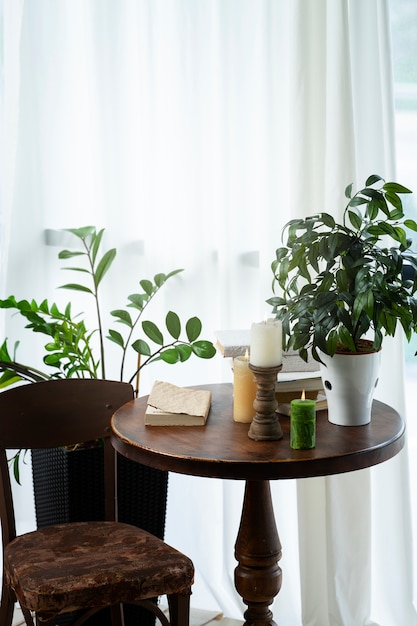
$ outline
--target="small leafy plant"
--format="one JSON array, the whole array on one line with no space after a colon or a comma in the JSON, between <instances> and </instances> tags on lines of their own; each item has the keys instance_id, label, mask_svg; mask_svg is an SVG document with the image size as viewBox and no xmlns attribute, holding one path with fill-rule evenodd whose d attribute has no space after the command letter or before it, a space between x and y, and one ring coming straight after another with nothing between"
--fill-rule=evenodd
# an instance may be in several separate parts
<instances>
[{"instance_id":1,"label":"small leafy plant","mask_svg":"<svg viewBox=\"0 0 417 626\"><path fill-rule=\"evenodd\" d=\"M112 248L101 255L101 247L104 228L98 231L92 225L80 228L66 229L81 243L81 250L62 250L59 254L60 260L78 259L81 263L62 268L79 273L88 280L79 283L73 282L62 285L62 289L86 293L94 299L97 326L90 330L81 314L73 314L70 301L63 309L45 299L40 302L30 299L17 300L13 295L0 301L0 309L12 309L25 319L27 329L46 336L44 361L45 371L19 362L16 355L20 341L16 341L11 349L6 338L0 347L0 389L22 381L37 382L50 379L77 377L106 379L106 340L116 344L121 351L119 379L132 383L136 380L136 395L138 391L139 371L151 362L162 361L171 364L187 361L192 355L206 359L212 358L217 351L211 341L199 339L203 325L198 317L191 317L183 324L175 311L168 311L165 318L165 329L161 330L153 321L141 319L153 299L168 280L184 270L178 269L167 274L157 273L152 280L144 279L139 281L140 291L128 296L126 306L110 312L115 322L124 328L124 332L114 328L104 330L99 296L102 283L116 256L116 250ZM136 369L126 375L126 359L129 349L136 353ZM13 458L15 477L19 479L19 453ZM144 333L142 337L136 336L139 329Z\"/></svg>"},{"instance_id":2,"label":"small leafy plant","mask_svg":"<svg viewBox=\"0 0 417 626\"><path fill-rule=\"evenodd\" d=\"M276 257L272 263L274 293L280 288L280 293L267 301L273 308L273 313L283 321L283 342L286 349L295 349L306 362L310 351L313 358L320 362L319 350L333 357L336 351L361 352L365 337L370 337L372 350L380 350L384 336L393 336L399 323L402 327L408 342L417 328L417 278L407 279L402 272L406 264L417 272L417 259L411 248L411 240L407 238L407 229L417 232L416 221L404 217L401 195L411 193L409 189L395 182L385 182L380 176L372 175L365 181L365 187L352 195L352 183L344 190L348 200L341 225L327 212L302 219L291 220L284 227L282 235L287 244L277 249Z\"/></svg>"}]
</instances>

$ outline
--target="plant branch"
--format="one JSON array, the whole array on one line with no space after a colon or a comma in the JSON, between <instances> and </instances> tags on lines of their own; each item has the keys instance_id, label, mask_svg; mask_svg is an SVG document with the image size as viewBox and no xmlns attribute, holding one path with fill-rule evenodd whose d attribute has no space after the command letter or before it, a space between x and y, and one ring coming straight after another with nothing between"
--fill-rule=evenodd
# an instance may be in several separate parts
<instances>
[{"instance_id":1,"label":"plant branch","mask_svg":"<svg viewBox=\"0 0 417 626\"><path fill-rule=\"evenodd\" d=\"M105 379L105 363L104 340L100 307L98 295L98 284L95 278L95 273L94 262L91 255L91 244L89 248L86 241L86 238L82 238L83 243L86 250L87 254L88 261L91 269L91 274L93 281L93 294L95 301L97 320L98 329L101 360L101 371L102 379Z\"/></svg>"},{"instance_id":2,"label":"plant branch","mask_svg":"<svg viewBox=\"0 0 417 626\"><path fill-rule=\"evenodd\" d=\"M128 347L129 347L134 330L146 308L149 304L153 298L162 286L163 285L159 285L144 304L142 308L139 312L128 333L125 344L122 351L122 356L120 374L120 380L123 381L124 369L125 361ZM137 370L130 379L130 383L139 372L142 367L150 360L148 358Z\"/></svg>"},{"instance_id":3,"label":"plant branch","mask_svg":"<svg viewBox=\"0 0 417 626\"><path fill-rule=\"evenodd\" d=\"M12 361L0 361L0 371L5 371L10 370L14 372L22 378L22 379L34 382L41 382L50 379L50 376L34 368Z\"/></svg>"}]
</instances>

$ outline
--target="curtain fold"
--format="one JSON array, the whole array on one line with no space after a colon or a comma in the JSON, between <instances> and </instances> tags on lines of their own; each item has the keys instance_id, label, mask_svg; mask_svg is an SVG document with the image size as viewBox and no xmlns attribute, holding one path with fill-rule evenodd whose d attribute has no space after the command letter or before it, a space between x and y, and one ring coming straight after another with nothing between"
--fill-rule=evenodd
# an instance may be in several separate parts
<instances>
[{"instance_id":1,"label":"curtain fold","mask_svg":"<svg viewBox=\"0 0 417 626\"><path fill-rule=\"evenodd\" d=\"M387 3L377 1L364 3L350 2L314 3L309 12L302 0L293 3L295 29L293 43L298 55L294 57L294 73L299 79L293 83L295 106L293 110L295 145L307 144L309 178L306 182L318 204L308 209L314 214L323 208L340 219L344 205L342 180L362 183L373 172L389 178L395 177L394 112ZM395 625L400 623L415 624L417 617L410 596L410 560L404 548L412 543L406 490L398 490L394 477L399 481L398 460L387 463L388 471L393 478L391 514L388 519L374 514L386 507L387 493L376 478L379 469L357 472L347 475L298 482L298 513L303 609L303 624ZM403 358L401 337L384 342L381 373L375 397L388 403L404 414ZM381 555L385 553L386 536L400 527L404 529L399 547L407 583L388 588L387 579L374 573L381 572ZM301 206L305 189L295 185L294 206ZM381 611L382 597L390 597L390 610ZM404 476L407 476L407 451L401 459ZM325 572L323 576L311 576L314 571ZM297 157L306 165L300 150ZM333 198L341 197L335 208ZM382 622L372 621L375 614ZM317 596L327 600L317 603Z\"/></svg>"},{"instance_id":2,"label":"curtain fold","mask_svg":"<svg viewBox=\"0 0 417 626\"><path fill-rule=\"evenodd\" d=\"M119 249L109 288L102 293L103 309L120 308L141 279L182 267L186 270L163 288L149 313L157 323L169 308L184 316L199 315L207 337L219 329L246 328L270 311L264 300L271 296L271 265L283 225L291 218L326 210L339 218L344 207L344 188L351 182L359 186L370 173L394 178L393 107L387 0L155 0L36 0L4 0L5 62L5 188L2 218L1 297L48 299L93 314L87 297L55 289L68 280L56 258L59 250L70 245L59 229L93 224L106 229L104 244ZM343 476L272 483L272 492L282 549L283 587L272 608L276 622L293 626L411 626L417 622L413 604L409 483L407 451L379 467ZM200 608L220 608L226 616L240 618L244 607L233 586L233 546L238 528L243 492L242 483L171 475L168 505L167 540L191 556L198 570L192 604ZM147 393L155 377L183 385L232 381L230 363L218 356L212 361L191 361L176 367L160 364L143 369L140 393ZM401 337L386 341L377 398L404 410ZM20 340L18 359L42 367L42 345L11 316L3 318L4 336ZM31 509L30 479L27 475L21 516ZM109 377L118 378L117 353L112 354Z\"/></svg>"}]
</instances>

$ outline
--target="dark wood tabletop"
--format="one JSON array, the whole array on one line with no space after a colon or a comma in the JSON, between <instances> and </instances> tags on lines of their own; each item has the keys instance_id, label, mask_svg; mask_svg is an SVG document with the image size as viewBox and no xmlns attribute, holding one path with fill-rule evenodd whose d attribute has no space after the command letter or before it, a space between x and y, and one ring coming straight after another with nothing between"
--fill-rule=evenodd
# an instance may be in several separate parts
<instances>
[{"instance_id":1,"label":"dark wood tabletop","mask_svg":"<svg viewBox=\"0 0 417 626\"><path fill-rule=\"evenodd\" d=\"M280 420L284 436L281 441L254 441L247 436L249 424L233 422L232 384L217 384L198 387L212 390L212 405L206 426L181 427L177 426L144 426L144 418L147 402L147 395L125 405L115 413L112 419L112 444L121 454L145 465L174 472L199 476L248 480L270 480L330 475L361 469L383 462L394 456L402 449L405 439L405 424L399 414L387 405L376 401L373 405L371 424L363 426L351 427L333 425L328 421L326 410L317 413L316 448L309 450L292 450L289 444L289 417L281 415Z\"/></svg>"}]
</instances>

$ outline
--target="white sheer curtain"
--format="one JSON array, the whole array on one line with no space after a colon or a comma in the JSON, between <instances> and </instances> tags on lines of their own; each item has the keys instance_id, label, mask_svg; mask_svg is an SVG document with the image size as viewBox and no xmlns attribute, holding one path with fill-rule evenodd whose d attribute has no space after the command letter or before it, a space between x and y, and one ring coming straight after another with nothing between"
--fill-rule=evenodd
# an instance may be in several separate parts
<instances>
[{"instance_id":1,"label":"white sheer curtain","mask_svg":"<svg viewBox=\"0 0 417 626\"><path fill-rule=\"evenodd\" d=\"M271 281L270 266L283 224L291 217L326 210L336 215L343 208L343 189L351 180L360 185L371 172L394 178L393 119L387 3L381 0L145 0L4 0L5 38L4 78L5 134L5 166L1 294L67 302L68 296L54 288L67 280L55 258L64 241L53 247L45 245L45 231L91 224L106 228L106 245L119 249L111 286L103 296L107 310L121 306L142 278L183 266L186 271L167 285L152 313L157 320L169 307L185 316L199 314L209 337L216 329L243 328L264 317ZM403 453L383 466L351 475L272 484L282 548L283 588L273 606L276 622L290 626L400 626L417 624L413 601L407 453ZM197 570L193 606L219 608L229 617L240 617L242 606L233 586L233 546L239 521L243 484L172 475L170 482L166 539L193 557ZM185 385L232 380L229 365L219 357L212 361L146 368L141 380L141 392L146 394L155 376ZM379 397L403 411L401 340L386 341ZM4 332L12 341L20 337L19 359L34 362L34 343L30 333L23 334L14 317L2 320ZM19 520L23 528L33 523L28 471ZM86 310L88 302L73 296L73 309ZM42 352L40 340L37 344L39 364Z\"/></svg>"}]
</instances>

